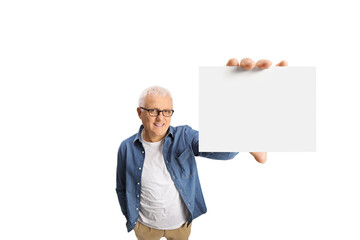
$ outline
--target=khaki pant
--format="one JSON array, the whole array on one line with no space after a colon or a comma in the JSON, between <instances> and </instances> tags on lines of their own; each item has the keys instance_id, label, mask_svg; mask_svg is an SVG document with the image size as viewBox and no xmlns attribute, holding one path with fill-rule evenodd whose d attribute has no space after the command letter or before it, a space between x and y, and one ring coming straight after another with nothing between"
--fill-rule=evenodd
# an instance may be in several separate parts
<instances>
[{"instance_id":1,"label":"khaki pant","mask_svg":"<svg viewBox=\"0 0 360 240\"><path fill-rule=\"evenodd\" d=\"M135 234L138 240L160 240L160 238L164 237L168 240L188 240L191 231L191 227L192 223L187 228L187 222L179 228L178 229L170 230L160 230L148 227L138 221L134 229Z\"/></svg>"}]
</instances>

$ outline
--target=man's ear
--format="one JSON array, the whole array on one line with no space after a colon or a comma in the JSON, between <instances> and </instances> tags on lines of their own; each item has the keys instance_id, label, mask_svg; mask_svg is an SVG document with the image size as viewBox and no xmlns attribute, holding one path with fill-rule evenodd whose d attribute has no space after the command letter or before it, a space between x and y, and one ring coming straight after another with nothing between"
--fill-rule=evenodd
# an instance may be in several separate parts
<instances>
[{"instance_id":1,"label":"man's ear","mask_svg":"<svg viewBox=\"0 0 360 240\"><path fill-rule=\"evenodd\" d=\"M139 106L137 109L137 111L138 115L141 120L141 110Z\"/></svg>"}]
</instances>

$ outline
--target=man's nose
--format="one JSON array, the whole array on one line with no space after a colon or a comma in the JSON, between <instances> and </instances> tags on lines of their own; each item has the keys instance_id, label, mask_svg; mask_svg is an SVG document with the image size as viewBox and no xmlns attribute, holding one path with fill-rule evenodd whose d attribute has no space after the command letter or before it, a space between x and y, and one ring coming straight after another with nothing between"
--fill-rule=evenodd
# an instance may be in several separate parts
<instances>
[{"instance_id":1,"label":"man's nose","mask_svg":"<svg viewBox=\"0 0 360 240\"><path fill-rule=\"evenodd\" d=\"M162 120L164 117L162 113L163 112L159 112L156 118L158 120Z\"/></svg>"}]
</instances>

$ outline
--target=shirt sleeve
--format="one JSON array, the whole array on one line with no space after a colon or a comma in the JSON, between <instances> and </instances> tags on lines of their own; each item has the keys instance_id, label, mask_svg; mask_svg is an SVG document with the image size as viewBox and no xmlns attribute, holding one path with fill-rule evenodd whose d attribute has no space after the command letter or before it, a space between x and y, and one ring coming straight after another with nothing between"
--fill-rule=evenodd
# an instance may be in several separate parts
<instances>
[{"instance_id":1,"label":"shirt sleeve","mask_svg":"<svg viewBox=\"0 0 360 240\"><path fill-rule=\"evenodd\" d=\"M189 143L190 144L195 156L197 156L218 160L227 160L232 159L239 153L237 152L199 152L199 133L198 131L191 128L188 125L185 131L185 136Z\"/></svg>"},{"instance_id":2,"label":"shirt sleeve","mask_svg":"<svg viewBox=\"0 0 360 240\"><path fill-rule=\"evenodd\" d=\"M119 203L121 208L121 210L125 217L128 218L127 214L126 199L126 176L125 178L126 170L125 154L124 147L125 149L124 144L121 144L118 151L117 161L116 180L116 190L118 198Z\"/></svg>"}]
</instances>

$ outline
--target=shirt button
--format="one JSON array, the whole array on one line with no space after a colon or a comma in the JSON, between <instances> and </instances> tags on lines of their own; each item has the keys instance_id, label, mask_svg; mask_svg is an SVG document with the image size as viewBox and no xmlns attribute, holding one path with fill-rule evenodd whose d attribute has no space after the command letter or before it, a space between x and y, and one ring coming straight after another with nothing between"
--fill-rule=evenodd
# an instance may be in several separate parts
<instances>
[{"instance_id":1,"label":"shirt button","mask_svg":"<svg viewBox=\"0 0 360 240\"><path fill-rule=\"evenodd\" d=\"M137 198L139 198L139 195L137 195Z\"/></svg>"},{"instance_id":2,"label":"shirt button","mask_svg":"<svg viewBox=\"0 0 360 240\"><path fill-rule=\"evenodd\" d=\"M139 181L137 184L140 185Z\"/></svg>"},{"instance_id":3,"label":"shirt button","mask_svg":"<svg viewBox=\"0 0 360 240\"><path fill-rule=\"evenodd\" d=\"M144 154L144 151L142 151L142 154Z\"/></svg>"},{"instance_id":4,"label":"shirt button","mask_svg":"<svg viewBox=\"0 0 360 240\"><path fill-rule=\"evenodd\" d=\"M138 208L135 209L138 210Z\"/></svg>"},{"instance_id":5,"label":"shirt button","mask_svg":"<svg viewBox=\"0 0 360 240\"><path fill-rule=\"evenodd\" d=\"M141 167L139 167L139 170L141 170Z\"/></svg>"}]
</instances>

